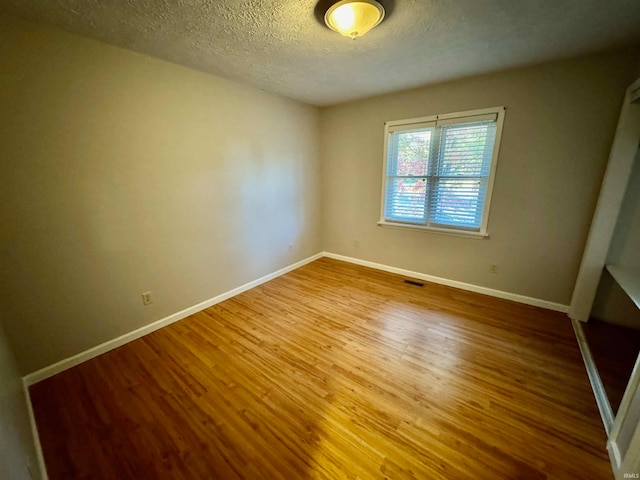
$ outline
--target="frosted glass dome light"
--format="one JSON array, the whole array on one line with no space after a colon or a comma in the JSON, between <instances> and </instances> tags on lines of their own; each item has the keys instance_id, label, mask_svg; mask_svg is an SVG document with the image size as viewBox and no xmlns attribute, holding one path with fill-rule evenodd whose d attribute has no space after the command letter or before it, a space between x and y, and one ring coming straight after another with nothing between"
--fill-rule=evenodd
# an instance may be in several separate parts
<instances>
[{"instance_id":1,"label":"frosted glass dome light","mask_svg":"<svg viewBox=\"0 0 640 480\"><path fill-rule=\"evenodd\" d=\"M374 0L342 0L330 7L327 11L324 18L325 22L328 27L344 36L354 39L363 35L381 22L384 17L385 11L381 4Z\"/></svg>"}]
</instances>

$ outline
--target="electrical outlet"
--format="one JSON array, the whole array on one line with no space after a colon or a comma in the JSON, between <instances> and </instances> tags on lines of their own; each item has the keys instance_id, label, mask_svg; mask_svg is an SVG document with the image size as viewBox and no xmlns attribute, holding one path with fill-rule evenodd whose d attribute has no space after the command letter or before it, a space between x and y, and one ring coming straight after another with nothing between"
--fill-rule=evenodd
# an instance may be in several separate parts
<instances>
[{"instance_id":1,"label":"electrical outlet","mask_svg":"<svg viewBox=\"0 0 640 480\"><path fill-rule=\"evenodd\" d=\"M289 252L292 252L293 250L293 244L289 244L288 248Z\"/></svg>"},{"instance_id":2,"label":"electrical outlet","mask_svg":"<svg viewBox=\"0 0 640 480\"><path fill-rule=\"evenodd\" d=\"M153 292L149 291L141 294L142 297L143 305L148 305L152 303L152 293Z\"/></svg>"},{"instance_id":3,"label":"electrical outlet","mask_svg":"<svg viewBox=\"0 0 640 480\"><path fill-rule=\"evenodd\" d=\"M490 265L490 272L494 274L497 273L498 273L498 265L494 264Z\"/></svg>"},{"instance_id":4,"label":"electrical outlet","mask_svg":"<svg viewBox=\"0 0 640 480\"><path fill-rule=\"evenodd\" d=\"M353 244L355 248L359 248L360 245L359 240L355 240L354 239Z\"/></svg>"}]
</instances>

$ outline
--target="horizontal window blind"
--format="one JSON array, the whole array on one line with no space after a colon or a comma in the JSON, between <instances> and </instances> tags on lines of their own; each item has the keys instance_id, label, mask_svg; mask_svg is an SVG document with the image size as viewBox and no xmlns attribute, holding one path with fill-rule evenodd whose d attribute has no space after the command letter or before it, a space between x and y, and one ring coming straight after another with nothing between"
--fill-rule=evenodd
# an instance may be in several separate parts
<instances>
[{"instance_id":1,"label":"horizontal window blind","mask_svg":"<svg viewBox=\"0 0 640 480\"><path fill-rule=\"evenodd\" d=\"M403 131L394 131L390 133L391 141L387 142L390 150L388 154L387 189L387 200L385 204L385 217L400 221L412 223L423 223L426 216L428 183L427 178L430 165L430 153L433 147L432 143L434 132L434 127Z\"/></svg>"},{"instance_id":2,"label":"horizontal window blind","mask_svg":"<svg viewBox=\"0 0 640 480\"><path fill-rule=\"evenodd\" d=\"M490 172L496 127L494 121L484 121L471 123L443 126L440 135L437 171L433 177L433 186L430 193L429 203L431 207L431 214L429 219L432 223L477 229L481 226L486 194L487 181Z\"/></svg>"},{"instance_id":3,"label":"horizontal window blind","mask_svg":"<svg viewBox=\"0 0 640 480\"><path fill-rule=\"evenodd\" d=\"M385 191L383 210L384 220L388 221L443 228L479 231L482 225L493 158L497 125L497 114L485 114L442 119L434 122L416 122L405 125L396 124L388 128Z\"/></svg>"}]
</instances>

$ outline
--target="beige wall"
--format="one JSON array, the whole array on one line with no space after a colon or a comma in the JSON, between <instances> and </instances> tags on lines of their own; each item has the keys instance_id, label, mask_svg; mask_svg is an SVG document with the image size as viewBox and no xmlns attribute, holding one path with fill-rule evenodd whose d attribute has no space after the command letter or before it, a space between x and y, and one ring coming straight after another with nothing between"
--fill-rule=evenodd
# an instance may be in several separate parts
<instances>
[{"instance_id":1,"label":"beige wall","mask_svg":"<svg viewBox=\"0 0 640 480\"><path fill-rule=\"evenodd\" d=\"M33 478L39 478L37 460L32 438L28 416L26 400L22 386L22 382L16 361L10 350L4 331L0 325L0 479L27 480L31 478L29 468L33 474Z\"/></svg>"},{"instance_id":2,"label":"beige wall","mask_svg":"<svg viewBox=\"0 0 640 480\"><path fill-rule=\"evenodd\" d=\"M637 52L626 51L559 62L445 83L321 109L321 155L323 166L323 232L326 251L563 304L569 303L591 218L625 90L635 75ZM507 107L489 222L490 239L480 240L380 227L375 224L379 220L383 146L383 125L384 121L497 106ZM489 273L490 264L498 264L498 274Z\"/></svg>"},{"instance_id":3,"label":"beige wall","mask_svg":"<svg viewBox=\"0 0 640 480\"><path fill-rule=\"evenodd\" d=\"M11 22L0 26L0 103L2 110L0 117L0 242L0 286L5 328L19 360L22 373L31 372L263 276L321 251L320 214L320 177L317 109L202 73L55 30ZM140 293L152 290L155 303L143 307Z\"/></svg>"}]
</instances>

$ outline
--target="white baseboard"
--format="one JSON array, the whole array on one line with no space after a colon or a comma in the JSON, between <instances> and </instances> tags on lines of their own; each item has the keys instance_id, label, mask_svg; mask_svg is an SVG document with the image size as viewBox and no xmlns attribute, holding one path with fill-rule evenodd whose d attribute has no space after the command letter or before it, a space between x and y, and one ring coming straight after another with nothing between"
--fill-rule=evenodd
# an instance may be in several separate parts
<instances>
[{"instance_id":1,"label":"white baseboard","mask_svg":"<svg viewBox=\"0 0 640 480\"><path fill-rule=\"evenodd\" d=\"M379 270L385 271L478 293L515 301L521 303L566 313L569 306L543 300L434 276L328 252L323 252L307 258L231 290L142 327L31 373L23 377L23 383L32 433L42 480L48 480L44 459L29 393L29 386L34 384L116 348L230 298L323 257L335 259Z\"/></svg>"},{"instance_id":2,"label":"white baseboard","mask_svg":"<svg viewBox=\"0 0 640 480\"><path fill-rule=\"evenodd\" d=\"M24 376L23 381L27 387L116 348L207 308L298 268L322 257L324 253L319 253L264 276L224 293L144 326L60 361Z\"/></svg>"},{"instance_id":3,"label":"white baseboard","mask_svg":"<svg viewBox=\"0 0 640 480\"><path fill-rule=\"evenodd\" d=\"M248 290L318 259L322 257L326 257L423 280L496 297L566 313L569 306L543 300L466 283L442 278L430 275L327 252L322 252L307 258L267 275L224 293L120 336L24 376L23 381L27 387L132 341Z\"/></svg>"},{"instance_id":4,"label":"white baseboard","mask_svg":"<svg viewBox=\"0 0 640 480\"><path fill-rule=\"evenodd\" d=\"M385 271L402 275L473 292L513 301L520 303L543 308L564 313L568 312L569 306L540 299L471 284L454 280L447 279L422 273L350 257L324 251L323 256L329 258L343 261L379 270Z\"/></svg>"},{"instance_id":5,"label":"white baseboard","mask_svg":"<svg viewBox=\"0 0 640 480\"><path fill-rule=\"evenodd\" d=\"M41 480L48 480L48 476L47 472L40 440L29 391L28 386L23 377L23 387L31 430L33 442L36 454L36 459L38 463L39 471ZM33 475L31 468L29 467L30 474Z\"/></svg>"}]
</instances>

